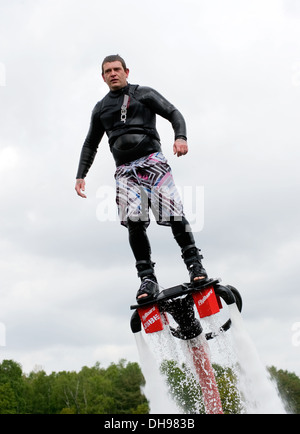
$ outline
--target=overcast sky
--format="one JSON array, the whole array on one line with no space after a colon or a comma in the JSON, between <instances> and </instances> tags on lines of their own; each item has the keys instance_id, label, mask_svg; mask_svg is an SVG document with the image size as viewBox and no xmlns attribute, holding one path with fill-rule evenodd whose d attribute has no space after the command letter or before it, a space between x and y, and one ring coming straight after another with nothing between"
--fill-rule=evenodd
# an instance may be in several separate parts
<instances>
[{"instance_id":1,"label":"overcast sky","mask_svg":"<svg viewBox=\"0 0 300 434\"><path fill-rule=\"evenodd\" d=\"M187 216L193 224L198 245L203 251L205 268L212 277L222 277L223 283L237 286L244 299L244 320L264 363L293 371L300 375L300 347L294 333L300 323L299 268L300 246L299 216L300 96L300 4L298 0L118 0L111 2L95 0L0 0L0 186L1 202L0 225L0 334L5 326L6 346L0 347L0 359L13 359L21 363L27 373L38 364L47 371L76 370L99 361L104 365L122 358L138 362L138 355L129 325L131 313L129 307L134 301L139 284L125 229L121 227L113 211L109 210L110 221L105 216L105 201L114 201L114 163L105 137L87 179L87 201L76 196L74 186L80 151L87 132L93 107L108 91L100 75L100 65L105 55L119 53L126 59L130 70L129 82L153 87L180 109L187 122L190 153L179 159L172 155L173 131L168 121L157 119L164 152L172 167L176 183L183 193ZM149 232L159 282L165 288L187 280L187 273L170 230L152 223ZM4 345L3 330L0 344Z\"/></svg>"}]
</instances>

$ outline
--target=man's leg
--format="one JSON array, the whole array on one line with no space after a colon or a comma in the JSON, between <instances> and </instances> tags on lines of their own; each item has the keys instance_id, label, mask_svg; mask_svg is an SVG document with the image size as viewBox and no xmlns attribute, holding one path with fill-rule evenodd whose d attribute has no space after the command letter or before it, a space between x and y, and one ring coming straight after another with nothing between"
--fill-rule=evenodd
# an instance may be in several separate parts
<instances>
[{"instance_id":1,"label":"man's leg","mask_svg":"<svg viewBox=\"0 0 300 434\"><path fill-rule=\"evenodd\" d=\"M201 259L203 259L203 256L199 254L199 250L196 246L194 237L191 231L190 225L184 216L179 219L172 217L170 222L173 234L176 241L180 247L182 251L182 256L189 272L190 276L191 283L207 279L207 274L201 263Z\"/></svg>"},{"instance_id":2,"label":"man's leg","mask_svg":"<svg viewBox=\"0 0 300 434\"><path fill-rule=\"evenodd\" d=\"M141 279L141 285L137 294L137 301L142 298L144 302L159 293L157 281L154 271L154 264L151 260L151 249L149 240L146 231L150 222L149 217L149 213L148 196L141 184L141 179L137 174L137 168L132 164L125 167L121 166L116 172L115 179L116 177L117 193L116 200L118 207L118 212L122 225L128 228L129 238L129 242L135 258L138 275Z\"/></svg>"},{"instance_id":3,"label":"man's leg","mask_svg":"<svg viewBox=\"0 0 300 434\"><path fill-rule=\"evenodd\" d=\"M129 238L129 242L136 261L151 260L151 248L149 240L146 231L147 227L147 223L140 221L135 221L128 219L127 223Z\"/></svg>"},{"instance_id":4,"label":"man's leg","mask_svg":"<svg viewBox=\"0 0 300 434\"><path fill-rule=\"evenodd\" d=\"M128 219L127 224L129 235L129 242L136 261L136 266L138 273L138 277L141 277L141 285L137 294L137 300L142 299L146 297L149 298L158 292L158 288L157 281L154 270L154 264L151 259L151 246L146 231L148 224L142 221L135 221Z\"/></svg>"},{"instance_id":5,"label":"man's leg","mask_svg":"<svg viewBox=\"0 0 300 434\"><path fill-rule=\"evenodd\" d=\"M183 206L173 178L172 171L162 153L152 156L148 161L149 167L143 167L143 173L145 181L142 181L148 196L148 200L158 224L170 223L175 239L182 250L182 256L187 267L190 275L191 282L196 282L207 278L207 274L201 263L202 256L199 253L199 249L195 246L195 241L188 222L184 216ZM156 161L153 167L153 162Z\"/></svg>"}]
</instances>

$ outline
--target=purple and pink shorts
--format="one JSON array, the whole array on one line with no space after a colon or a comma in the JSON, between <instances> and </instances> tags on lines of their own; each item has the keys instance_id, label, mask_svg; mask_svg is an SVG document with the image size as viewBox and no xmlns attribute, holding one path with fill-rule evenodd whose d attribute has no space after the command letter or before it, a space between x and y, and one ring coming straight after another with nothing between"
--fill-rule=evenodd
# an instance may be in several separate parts
<instances>
[{"instance_id":1,"label":"purple and pink shorts","mask_svg":"<svg viewBox=\"0 0 300 434\"><path fill-rule=\"evenodd\" d=\"M122 225L127 226L127 220L130 219L134 221L143 221L148 224L150 223L149 208L151 210L158 224L170 226L170 217L181 220L184 215L183 206L172 175L171 169L165 157L161 152L155 153L118 167L115 174L117 192L116 197L119 217Z\"/></svg>"}]
</instances>

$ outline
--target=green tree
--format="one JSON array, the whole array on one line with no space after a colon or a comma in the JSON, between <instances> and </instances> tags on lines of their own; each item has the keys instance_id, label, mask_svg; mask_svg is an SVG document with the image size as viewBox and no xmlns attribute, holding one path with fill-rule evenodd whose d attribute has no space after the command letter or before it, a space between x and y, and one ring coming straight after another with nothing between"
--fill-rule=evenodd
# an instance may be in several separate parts
<instances>
[{"instance_id":1,"label":"green tree","mask_svg":"<svg viewBox=\"0 0 300 434\"><path fill-rule=\"evenodd\" d=\"M114 399L111 392L112 388L111 379L106 377L106 370L101 368L99 363L97 363L92 368L84 367L81 370L79 374L82 390L82 413L89 414L108 414L112 412L114 407Z\"/></svg>"},{"instance_id":2,"label":"green tree","mask_svg":"<svg viewBox=\"0 0 300 434\"><path fill-rule=\"evenodd\" d=\"M51 414L53 409L52 404L53 384L54 382L53 375L48 376L45 371L42 370L37 372L31 372L25 381L26 385L26 409L28 413L33 414Z\"/></svg>"},{"instance_id":3,"label":"green tree","mask_svg":"<svg viewBox=\"0 0 300 434\"><path fill-rule=\"evenodd\" d=\"M185 364L178 366L178 363L172 360L164 361L161 366L161 371L165 376L170 389L171 394L178 405L182 409L185 414L193 414L197 413L204 414L205 410L201 390L192 373L187 368Z\"/></svg>"},{"instance_id":4,"label":"green tree","mask_svg":"<svg viewBox=\"0 0 300 434\"><path fill-rule=\"evenodd\" d=\"M53 375L54 379L52 401L52 405L56 413L61 413L62 409L67 409L71 410L75 414L80 414L85 413L84 409L82 393L82 385L78 373L72 372L63 371Z\"/></svg>"},{"instance_id":5,"label":"green tree","mask_svg":"<svg viewBox=\"0 0 300 434\"><path fill-rule=\"evenodd\" d=\"M292 412L290 413L300 414L300 379L295 373L291 373L285 370L278 370L273 366L268 369L270 374L277 384L278 390L285 404L287 411Z\"/></svg>"},{"instance_id":6,"label":"green tree","mask_svg":"<svg viewBox=\"0 0 300 434\"><path fill-rule=\"evenodd\" d=\"M4 360L0 365L0 386L5 386L4 389L2 387L2 392L6 388L7 391L11 390L14 396L13 400L16 405L16 413L23 413L25 405L24 400L24 383L22 370L21 366L17 363L11 360Z\"/></svg>"},{"instance_id":7,"label":"green tree","mask_svg":"<svg viewBox=\"0 0 300 434\"><path fill-rule=\"evenodd\" d=\"M223 367L215 363L213 366L222 404L224 414L240 414L243 410L241 402L241 398L237 386L237 378L235 374L231 368L227 367Z\"/></svg>"},{"instance_id":8,"label":"green tree","mask_svg":"<svg viewBox=\"0 0 300 434\"><path fill-rule=\"evenodd\" d=\"M27 385L27 403L29 412L35 414L108 414L131 413L147 413L149 410L147 400L141 392L141 387L144 383L144 379L138 365L121 361L118 365L112 364L106 369L101 368L99 362L91 368L83 367L79 373L65 371L57 373L53 373L48 377L44 371L30 373L26 379Z\"/></svg>"},{"instance_id":9,"label":"green tree","mask_svg":"<svg viewBox=\"0 0 300 434\"><path fill-rule=\"evenodd\" d=\"M128 363L124 360L122 360L117 364L111 364L106 371L106 377L110 378L112 383L112 395L114 399L114 412L121 414L129 414L137 411L141 412L143 408L147 413L149 412L148 401L141 391L141 387L145 385L145 381L139 365L136 363Z\"/></svg>"},{"instance_id":10,"label":"green tree","mask_svg":"<svg viewBox=\"0 0 300 434\"><path fill-rule=\"evenodd\" d=\"M7 384L0 384L0 414L17 414L18 403L17 402L14 391L9 383L5 383Z\"/></svg>"},{"instance_id":11,"label":"green tree","mask_svg":"<svg viewBox=\"0 0 300 434\"><path fill-rule=\"evenodd\" d=\"M164 361L161 367L163 373L166 377L172 394L175 400L185 413L194 414L204 414L205 412L201 389L199 383L195 378L192 372L183 363L181 367L175 361ZM239 414L241 411L241 403L239 393L236 385L237 381L236 377L231 369L215 364L213 366L222 404L223 410L225 414Z\"/></svg>"}]
</instances>

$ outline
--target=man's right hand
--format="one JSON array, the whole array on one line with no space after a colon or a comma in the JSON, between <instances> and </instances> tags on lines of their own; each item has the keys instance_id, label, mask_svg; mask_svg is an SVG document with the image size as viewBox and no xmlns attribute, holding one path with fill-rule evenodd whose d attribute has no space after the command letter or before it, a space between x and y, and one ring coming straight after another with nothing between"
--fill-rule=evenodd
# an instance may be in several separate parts
<instances>
[{"instance_id":1,"label":"man's right hand","mask_svg":"<svg viewBox=\"0 0 300 434\"><path fill-rule=\"evenodd\" d=\"M77 179L76 182L75 189L78 195L83 198L84 198L88 197L84 194L83 193L85 190L85 180L83 179Z\"/></svg>"}]
</instances>

